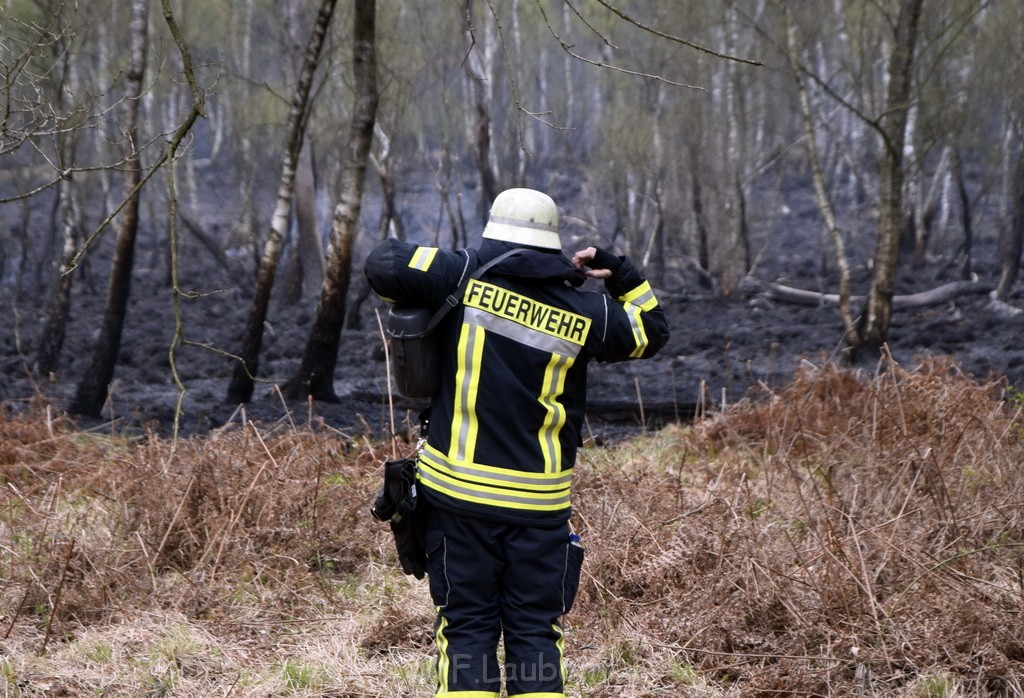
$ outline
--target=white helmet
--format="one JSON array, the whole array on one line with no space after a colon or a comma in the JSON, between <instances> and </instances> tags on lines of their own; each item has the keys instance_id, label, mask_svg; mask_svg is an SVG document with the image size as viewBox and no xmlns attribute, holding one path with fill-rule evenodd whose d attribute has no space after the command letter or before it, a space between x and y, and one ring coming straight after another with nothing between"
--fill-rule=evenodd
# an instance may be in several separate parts
<instances>
[{"instance_id":1,"label":"white helmet","mask_svg":"<svg viewBox=\"0 0 1024 698\"><path fill-rule=\"evenodd\" d=\"M561 245L558 230L558 216L556 204L548 195L536 190L519 188L502 191L495 199L482 237L546 249L561 250Z\"/></svg>"}]
</instances>

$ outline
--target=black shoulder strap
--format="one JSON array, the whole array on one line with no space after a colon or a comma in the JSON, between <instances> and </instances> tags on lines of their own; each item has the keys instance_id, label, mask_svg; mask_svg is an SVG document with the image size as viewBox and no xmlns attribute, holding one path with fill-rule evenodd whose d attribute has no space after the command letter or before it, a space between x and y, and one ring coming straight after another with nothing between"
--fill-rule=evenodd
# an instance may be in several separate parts
<instances>
[{"instance_id":1,"label":"black shoulder strap","mask_svg":"<svg viewBox=\"0 0 1024 698\"><path fill-rule=\"evenodd\" d=\"M468 277L449 295L441 306L430 319L423 333L426 334L433 330L450 311L459 304L471 279L478 279L491 268L503 260L522 251L518 248L507 251L482 265Z\"/></svg>"}]
</instances>

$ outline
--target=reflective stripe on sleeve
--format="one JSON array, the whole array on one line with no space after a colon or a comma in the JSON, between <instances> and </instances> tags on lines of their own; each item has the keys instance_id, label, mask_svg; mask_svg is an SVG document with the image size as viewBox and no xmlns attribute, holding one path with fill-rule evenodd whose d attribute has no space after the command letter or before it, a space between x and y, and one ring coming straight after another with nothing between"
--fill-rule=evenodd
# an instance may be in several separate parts
<instances>
[{"instance_id":1,"label":"reflective stripe on sleeve","mask_svg":"<svg viewBox=\"0 0 1024 698\"><path fill-rule=\"evenodd\" d=\"M649 283L645 281L618 299L620 302L627 303L638 307L646 313L658 306L657 299Z\"/></svg>"},{"instance_id":2,"label":"reflective stripe on sleeve","mask_svg":"<svg viewBox=\"0 0 1024 698\"><path fill-rule=\"evenodd\" d=\"M427 271L429 268L438 251L437 247L425 247L421 246L416 249L408 264L409 267L421 271Z\"/></svg>"},{"instance_id":3,"label":"reflective stripe on sleeve","mask_svg":"<svg viewBox=\"0 0 1024 698\"><path fill-rule=\"evenodd\" d=\"M642 321L642 309L638 306L633 306L626 303L625 308L628 315L634 338L635 346L634 350L630 353L631 358L640 358L647 347L649 342Z\"/></svg>"}]
</instances>

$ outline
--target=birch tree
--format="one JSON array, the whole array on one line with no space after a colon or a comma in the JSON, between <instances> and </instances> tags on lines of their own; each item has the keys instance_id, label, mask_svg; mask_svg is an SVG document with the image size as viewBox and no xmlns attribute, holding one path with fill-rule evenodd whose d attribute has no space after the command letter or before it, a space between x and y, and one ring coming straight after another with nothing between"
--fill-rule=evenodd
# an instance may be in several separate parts
<instances>
[{"instance_id":1,"label":"birch tree","mask_svg":"<svg viewBox=\"0 0 1024 698\"><path fill-rule=\"evenodd\" d=\"M123 156L126 163L123 192L127 202L119 217L105 310L98 338L94 347L89 367L82 376L70 407L72 412L98 418L107 396L108 387L113 377L119 351L130 291L136 239L139 223L139 186L142 171L140 158L139 113L147 57L148 39L149 0L132 0L129 28L129 61L126 72L125 99L122 103Z\"/></svg>"},{"instance_id":2,"label":"birch tree","mask_svg":"<svg viewBox=\"0 0 1024 698\"><path fill-rule=\"evenodd\" d=\"M332 230L327 256L326 272L316 316L298 369L281 389L288 399L312 399L324 401L337 401L334 385L334 376L351 274L353 248L358 231L364 185L379 98L376 69L376 0L354 0L353 62L355 97L346 150L342 165L341 190L333 213Z\"/></svg>"},{"instance_id":3,"label":"birch tree","mask_svg":"<svg viewBox=\"0 0 1024 698\"><path fill-rule=\"evenodd\" d=\"M227 391L227 400L232 403L248 402L252 396L255 378L258 374L259 357L270 300L282 247L290 222L296 172L304 137L312 83L324 41L337 0L322 0L306 47L301 71L292 95L291 105L285 129L285 138L279 182L269 233L265 242L257 273L256 285L245 328L239 358Z\"/></svg>"},{"instance_id":4,"label":"birch tree","mask_svg":"<svg viewBox=\"0 0 1024 698\"><path fill-rule=\"evenodd\" d=\"M923 0L900 0L896 19L894 42L887 69L888 85L883 111L878 120L878 126L883 142L883 152L879 175L879 226L873 262L873 273L862 313L853 334L848 336L854 360L877 358L887 340L890 327L901 236L905 223L904 202L905 160L904 146L913 86L913 67Z\"/></svg>"}]
</instances>

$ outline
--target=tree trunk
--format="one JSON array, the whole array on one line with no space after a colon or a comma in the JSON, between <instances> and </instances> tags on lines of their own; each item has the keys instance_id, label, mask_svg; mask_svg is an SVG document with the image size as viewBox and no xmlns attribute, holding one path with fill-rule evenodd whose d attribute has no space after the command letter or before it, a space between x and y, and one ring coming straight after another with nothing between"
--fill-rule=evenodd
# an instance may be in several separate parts
<instances>
[{"instance_id":1,"label":"tree trunk","mask_svg":"<svg viewBox=\"0 0 1024 698\"><path fill-rule=\"evenodd\" d=\"M795 26L792 21L789 4L785 8L787 51L791 70L797 87L806 138L806 147L811 166L815 200L831 240L839 277L838 302L845 336L849 337L855 328L850 305L851 277L843 239L826 186L825 178L816 139L816 130L806 85L800 71L796 42Z\"/></svg>"},{"instance_id":2,"label":"tree trunk","mask_svg":"<svg viewBox=\"0 0 1024 698\"><path fill-rule=\"evenodd\" d=\"M690 168L691 202L695 220L698 256L698 261L702 269L706 272L710 272L710 257L708 225L704 213L703 196L702 187L697 169L698 157L697 153L698 149L692 142L690 148Z\"/></svg>"},{"instance_id":3,"label":"tree trunk","mask_svg":"<svg viewBox=\"0 0 1024 698\"><path fill-rule=\"evenodd\" d=\"M123 126L126 137L123 148L125 164L124 192L128 202L121 211L111 267L106 306L99 336L95 345L89 367L78 384L75 396L70 405L70 412L99 418L114 372L119 350L130 291L139 216L139 192L132 194L141 180L141 163L138 151L138 127L140 99L147 57L149 0L132 0L130 26L130 58L126 76L126 93L123 105Z\"/></svg>"},{"instance_id":4,"label":"tree trunk","mask_svg":"<svg viewBox=\"0 0 1024 698\"><path fill-rule=\"evenodd\" d=\"M999 281L996 291L996 298L1004 303L1008 300L1017 278L1021 262L1022 248L1024 241L1024 151L1019 156L1014 180L1013 193L1012 221L1009 228L1004 227L1000 232L999 239L999 251L1001 262L1001 272Z\"/></svg>"},{"instance_id":5,"label":"tree trunk","mask_svg":"<svg viewBox=\"0 0 1024 698\"><path fill-rule=\"evenodd\" d=\"M973 274L973 216L970 198L963 172L963 163L959 148L954 148L953 153L952 165L960 203L960 215L964 238L963 248L965 257L961 273L961 279L969 279Z\"/></svg>"},{"instance_id":6,"label":"tree trunk","mask_svg":"<svg viewBox=\"0 0 1024 698\"><path fill-rule=\"evenodd\" d=\"M378 234L382 240L390 234L400 240L405 240L405 233L404 224L398 213L396 199L397 191L392 162L391 139L377 123L374 132L380 145L380 154L376 157L370 156L380 177L383 199Z\"/></svg>"},{"instance_id":7,"label":"tree trunk","mask_svg":"<svg viewBox=\"0 0 1024 698\"><path fill-rule=\"evenodd\" d=\"M44 377L56 372L65 337L66 325L70 314L71 296L74 275L77 270L73 268L72 264L77 252L76 232L71 201L72 181L69 176L60 182L58 196L60 202L63 242L62 261L52 288L47 318L38 341L34 366L34 372Z\"/></svg>"},{"instance_id":8,"label":"tree trunk","mask_svg":"<svg viewBox=\"0 0 1024 698\"><path fill-rule=\"evenodd\" d=\"M905 225L903 206L904 166L904 147L908 117L908 105L911 98L912 67L923 0L901 0L896 26L895 43L888 67L889 82L884 112L878 121L884 142L880 174L879 195L880 221L874 257L873 274L864 308L857 326L856 337L850 338L851 358L855 361L877 359L887 339L890 326L900 241Z\"/></svg>"},{"instance_id":9,"label":"tree trunk","mask_svg":"<svg viewBox=\"0 0 1024 698\"><path fill-rule=\"evenodd\" d=\"M309 94L322 46L337 0L322 0L318 14L306 48L302 69L292 97L291 109L288 117L281 175L270 230L259 265L253 301L248 317L239 361L236 365L227 393L227 398L230 403L248 402L252 396L266 317L282 245L288 229L297 163L302 146L309 103Z\"/></svg>"},{"instance_id":10,"label":"tree trunk","mask_svg":"<svg viewBox=\"0 0 1024 698\"><path fill-rule=\"evenodd\" d=\"M288 399L311 398L324 401L337 401L333 383L348 288L350 280L354 242L358 231L362 197L378 102L376 71L375 22L375 0L354 0L355 11L353 44L355 101L341 180L341 189L333 217L333 227L327 258L327 268L317 315L298 370L281 390Z\"/></svg>"},{"instance_id":11,"label":"tree trunk","mask_svg":"<svg viewBox=\"0 0 1024 698\"><path fill-rule=\"evenodd\" d=\"M291 268L289 272L283 300L287 304L293 304L312 294L321 286L324 273L324 254L316 212L316 179L312 148L308 140L301 149L297 167L294 193L296 230L292 251Z\"/></svg>"},{"instance_id":12,"label":"tree trunk","mask_svg":"<svg viewBox=\"0 0 1024 698\"><path fill-rule=\"evenodd\" d=\"M59 228L61 232L62 242L61 262L52 288L47 318L38 340L33 368L36 373L42 376L48 376L57 370L65 336L67 323L70 313L72 284L76 270L74 263L77 253L76 227L77 217L74 208L74 196L72 175L70 169L61 177L54 203L54 221L50 228L50 237ZM67 64L70 56L62 33L53 49L62 56L63 68L57 72L62 82L54 88L57 95L55 108L58 113L62 110L68 71ZM74 161L75 141L75 131L63 130L57 137L57 151L61 160L59 169L64 170ZM23 259L29 259L28 241L29 237L28 221L26 216L24 232L26 243L23 247ZM37 277L35 287L39 289L40 283ZM37 268L37 275L42 268L41 263ZM48 253L43 259L51 259Z\"/></svg>"},{"instance_id":13,"label":"tree trunk","mask_svg":"<svg viewBox=\"0 0 1024 698\"><path fill-rule=\"evenodd\" d=\"M486 220L490 206L498 192L497 177L491 165L491 97L486 87L486 82L493 79L487 47L484 47L486 63L481 61L477 53L479 45L470 31L471 27L466 28L472 47L467 56L468 69L467 78L473 99L473 108L472 112L475 117L471 123L473 150L481 186L478 209L481 226ZM467 18L467 23L472 21L471 13Z\"/></svg>"}]
</instances>

